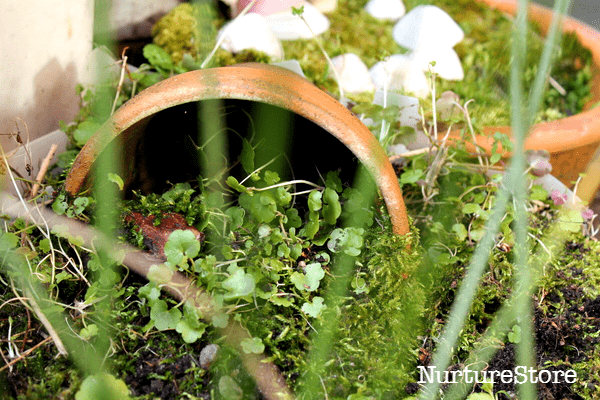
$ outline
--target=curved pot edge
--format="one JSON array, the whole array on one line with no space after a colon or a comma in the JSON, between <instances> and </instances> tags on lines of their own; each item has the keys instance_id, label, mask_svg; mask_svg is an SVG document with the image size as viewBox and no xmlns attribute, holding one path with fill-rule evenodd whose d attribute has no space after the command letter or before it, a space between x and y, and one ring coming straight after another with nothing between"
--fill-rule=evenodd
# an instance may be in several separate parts
<instances>
[{"instance_id":1,"label":"curved pot edge","mask_svg":"<svg viewBox=\"0 0 600 400\"><path fill-rule=\"evenodd\" d=\"M589 158L594 151L585 149L600 144L600 106L582 112L576 115L553 121L537 124L532 127L525 144L526 149L536 150L545 149L557 157L568 158L581 156L582 152L586 154L585 158ZM594 98L592 102L600 100L600 32L573 17L565 16L562 21L562 31L574 31L583 45L592 51L595 75L592 79L592 93ZM529 18L537 21L543 30L547 29L552 19L552 9L536 4L529 4ZM516 13L517 5L516 0L476 0L489 6L511 14ZM484 135L478 135L477 142L489 155L494 140ZM492 133L496 131L509 134L511 129L509 126L493 126L483 128L484 132ZM562 181L571 180L564 177L575 174L566 170ZM580 160L580 164L586 164L587 160Z\"/></svg>"},{"instance_id":2,"label":"curved pot edge","mask_svg":"<svg viewBox=\"0 0 600 400\"><path fill-rule=\"evenodd\" d=\"M257 101L283 107L312 121L334 136L350 149L367 168L374 178L385 202L392 221L394 233L403 235L409 232L408 218L398 180L385 152L371 132L348 110L339 102L300 76L279 67L267 65L244 65L193 71L171 77L141 92L121 107L94 135L81 151L77 158L65 184L66 190L72 194L80 192L89 176L92 164L98 155L112 139L137 122L167 108L189 102L211 99L237 99Z\"/></svg>"}]
</instances>

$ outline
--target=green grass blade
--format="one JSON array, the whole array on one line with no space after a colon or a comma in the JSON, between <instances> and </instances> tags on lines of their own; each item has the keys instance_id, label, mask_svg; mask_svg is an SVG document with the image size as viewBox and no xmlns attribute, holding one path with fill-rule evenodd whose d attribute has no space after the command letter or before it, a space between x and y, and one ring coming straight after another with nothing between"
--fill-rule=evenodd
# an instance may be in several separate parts
<instances>
[{"instance_id":1,"label":"green grass blade","mask_svg":"<svg viewBox=\"0 0 600 400\"><path fill-rule=\"evenodd\" d=\"M543 52L538 67L538 73L532 86L528 114L530 118L529 125L533 124L533 120L540 109L543 98L543 93L547 86L547 81L551 68L552 62L562 35L560 28L560 24L570 5L570 0L556 0L553 10L553 18L549 29L546 36L546 40Z\"/></svg>"},{"instance_id":2,"label":"green grass blade","mask_svg":"<svg viewBox=\"0 0 600 400\"><path fill-rule=\"evenodd\" d=\"M435 354L431 363L437 371L443 372L450 365L450 361L460 333L464 325L481 278L487 268L490 250L494 244L494 238L498 231L510 197L508 189L503 189L499 194L490 219L486 225L486 232L477 247L468 266L466 276L461 284L447 321L443 337L439 343ZM425 386L420 398L422 400L435 398L434 394L438 392L441 383L434 380ZM513 174L509 172L507 181L511 182Z\"/></svg>"}]
</instances>

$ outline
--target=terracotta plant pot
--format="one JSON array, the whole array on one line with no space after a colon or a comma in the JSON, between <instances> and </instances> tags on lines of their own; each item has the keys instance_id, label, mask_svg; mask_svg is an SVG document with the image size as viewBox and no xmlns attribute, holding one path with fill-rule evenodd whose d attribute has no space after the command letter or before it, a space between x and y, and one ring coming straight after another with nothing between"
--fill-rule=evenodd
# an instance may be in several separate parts
<instances>
[{"instance_id":1,"label":"terracotta plant pot","mask_svg":"<svg viewBox=\"0 0 600 400\"><path fill-rule=\"evenodd\" d=\"M396 234L406 234L409 230L408 218L397 177L384 150L369 130L348 110L340 103L305 79L294 73L279 67L262 64L245 64L229 67L199 70L174 76L143 91L126 103L90 138L77 157L65 183L66 190L74 195L88 186L92 165L107 144L114 139L120 139L125 161L134 159L138 143L143 136L152 118L158 113L179 105L210 99L238 99L265 103L283 108L303 117L322 128L343 143L370 172L384 199Z\"/></svg>"},{"instance_id":2,"label":"terracotta plant pot","mask_svg":"<svg viewBox=\"0 0 600 400\"><path fill-rule=\"evenodd\" d=\"M579 174L585 171L600 142L600 106L567 118L538 124L533 126L525 144L526 149L538 150L543 149L550 152L554 175L568 186L572 186L571 182L576 180ZM570 17L564 17L562 24L562 32L575 32L583 46L587 48L592 52L593 58L592 98L588 107L600 101L600 33L585 24ZM544 33L548 30L552 19L552 10L536 4L531 4L529 10L529 16L531 20L537 22ZM493 142L491 135L495 132L510 134L510 127L504 126L484 127L484 135L477 137L477 143L490 153ZM517 6L516 0L477 0L506 13L516 14Z\"/></svg>"}]
</instances>

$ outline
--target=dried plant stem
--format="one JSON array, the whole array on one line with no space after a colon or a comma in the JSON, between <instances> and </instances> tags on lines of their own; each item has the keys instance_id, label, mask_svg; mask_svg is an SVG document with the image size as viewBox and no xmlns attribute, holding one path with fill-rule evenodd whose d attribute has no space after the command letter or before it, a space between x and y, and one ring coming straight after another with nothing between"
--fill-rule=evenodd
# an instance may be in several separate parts
<instances>
[{"instance_id":1,"label":"dried plant stem","mask_svg":"<svg viewBox=\"0 0 600 400\"><path fill-rule=\"evenodd\" d=\"M433 147L426 147L424 148L418 149L410 151L400 154L393 155L389 157L390 162L396 161L397 160L408 157L411 157L434 151Z\"/></svg>"},{"instance_id":2,"label":"dried plant stem","mask_svg":"<svg viewBox=\"0 0 600 400\"><path fill-rule=\"evenodd\" d=\"M52 337L48 337L38 343L34 346L26 351L22 353L18 357L7 363L2 367L0 368L0 372L10 367L26 357L32 352L43 345L52 340Z\"/></svg>"},{"instance_id":3,"label":"dried plant stem","mask_svg":"<svg viewBox=\"0 0 600 400\"><path fill-rule=\"evenodd\" d=\"M111 115L115 112L116 106L122 87L124 81L125 73L127 69L127 61L128 57L125 55L125 51L129 48L125 47L122 53L121 68L120 78L119 81L112 107L111 111Z\"/></svg>"},{"instance_id":4,"label":"dried plant stem","mask_svg":"<svg viewBox=\"0 0 600 400\"><path fill-rule=\"evenodd\" d=\"M42 163L39 171L36 177L36 181L31 190L30 198L34 198L36 195L41 185L41 183L50 165L50 163L58 147L56 144L52 144L47 154Z\"/></svg>"},{"instance_id":5,"label":"dried plant stem","mask_svg":"<svg viewBox=\"0 0 600 400\"><path fill-rule=\"evenodd\" d=\"M307 27L311 33L320 50L321 50L331 68L337 82L340 95L340 102L345 103L345 96L342 85L340 76L335 66L324 48L321 43L321 42L308 23L308 21L304 18L303 14L299 14L300 17Z\"/></svg>"},{"instance_id":6,"label":"dried plant stem","mask_svg":"<svg viewBox=\"0 0 600 400\"><path fill-rule=\"evenodd\" d=\"M60 355L68 355L66 348L63 343L53 326L41 310L35 299L33 295L28 289L24 289L24 293L27 297L27 302L21 300L25 305L29 305L40 321L44 326L48 332L52 340L56 346Z\"/></svg>"}]
</instances>

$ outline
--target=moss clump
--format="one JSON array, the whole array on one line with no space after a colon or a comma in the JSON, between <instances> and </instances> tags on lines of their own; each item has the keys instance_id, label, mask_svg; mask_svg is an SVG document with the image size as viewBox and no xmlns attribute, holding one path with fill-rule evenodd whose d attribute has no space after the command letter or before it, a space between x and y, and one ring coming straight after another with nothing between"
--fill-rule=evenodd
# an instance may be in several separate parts
<instances>
[{"instance_id":1,"label":"moss clump","mask_svg":"<svg viewBox=\"0 0 600 400\"><path fill-rule=\"evenodd\" d=\"M213 64L219 66L227 66L236 64L253 62L264 63L268 64L271 60L269 56L266 53L252 49L245 49L237 53L233 54L225 50L219 49L216 53L214 59Z\"/></svg>"},{"instance_id":2,"label":"moss clump","mask_svg":"<svg viewBox=\"0 0 600 400\"><path fill-rule=\"evenodd\" d=\"M416 277L416 272L421 264L417 233L415 229L408 235L403 237L385 233L366 242L366 252L363 265L357 270L352 282L353 292L341 308L339 330L332 355L323 378L332 396L343 398L355 393L380 399L396 399L406 396L404 388L411 381L416 365L414 353L418 347L417 338L420 327L419 323L425 304L424 289Z\"/></svg>"},{"instance_id":3,"label":"moss clump","mask_svg":"<svg viewBox=\"0 0 600 400\"><path fill-rule=\"evenodd\" d=\"M298 379L307 369L307 355L311 344L310 335L310 324L308 320L302 317L298 311L290 307L281 307L266 301L259 310L253 310L244 317L244 322L251 333L256 337L260 337L268 350L270 360L277 366L288 383L288 387L294 387Z\"/></svg>"},{"instance_id":4,"label":"moss clump","mask_svg":"<svg viewBox=\"0 0 600 400\"><path fill-rule=\"evenodd\" d=\"M184 54L189 54L196 60L208 54L214 45L216 34L216 24L217 22L215 10L207 2L201 2L192 4L184 3L177 6L155 24L152 30L152 34L154 43L164 48L171 56L175 63L182 62Z\"/></svg>"}]
</instances>

